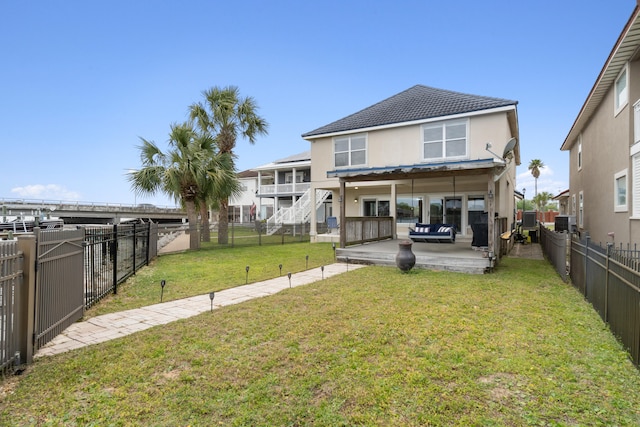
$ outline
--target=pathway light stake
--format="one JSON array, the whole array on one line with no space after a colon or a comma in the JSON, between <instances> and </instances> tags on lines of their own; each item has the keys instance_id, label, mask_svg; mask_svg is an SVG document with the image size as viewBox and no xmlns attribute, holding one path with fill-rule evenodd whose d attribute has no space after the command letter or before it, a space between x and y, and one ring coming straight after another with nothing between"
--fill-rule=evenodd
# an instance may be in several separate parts
<instances>
[{"instance_id":1,"label":"pathway light stake","mask_svg":"<svg viewBox=\"0 0 640 427\"><path fill-rule=\"evenodd\" d=\"M279 264L280 276L282 275L282 269L283 265L281 264Z\"/></svg>"},{"instance_id":2,"label":"pathway light stake","mask_svg":"<svg viewBox=\"0 0 640 427\"><path fill-rule=\"evenodd\" d=\"M349 258L347 255L346 259L346 263L347 273L349 270Z\"/></svg>"},{"instance_id":3,"label":"pathway light stake","mask_svg":"<svg viewBox=\"0 0 640 427\"><path fill-rule=\"evenodd\" d=\"M321 266L322 278L323 281L324 279L324 266L325 265Z\"/></svg>"},{"instance_id":4,"label":"pathway light stake","mask_svg":"<svg viewBox=\"0 0 640 427\"><path fill-rule=\"evenodd\" d=\"M334 241L332 244L332 245L334 260L335 262L336 258L336 246Z\"/></svg>"},{"instance_id":5,"label":"pathway light stake","mask_svg":"<svg viewBox=\"0 0 640 427\"><path fill-rule=\"evenodd\" d=\"M215 296L215 292L211 292L210 291L209 296L211 303L211 312L213 309L213 301Z\"/></svg>"},{"instance_id":6,"label":"pathway light stake","mask_svg":"<svg viewBox=\"0 0 640 427\"><path fill-rule=\"evenodd\" d=\"M160 283L161 287L161 298L160 302L164 301L163 300L163 291L166 284L166 280L162 279Z\"/></svg>"},{"instance_id":7,"label":"pathway light stake","mask_svg":"<svg viewBox=\"0 0 640 427\"><path fill-rule=\"evenodd\" d=\"M308 269L308 265L309 255L306 255L306 269Z\"/></svg>"},{"instance_id":8,"label":"pathway light stake","mask_svg":"<svg viewBox=\"0 0 640 427\"><path fill-rule=\"evenodd\" d=\"M248 282L248 276L250 268L248 265L247 265L245 269L246 271L246 279L245 284L249 283Z\"/></svg>"},{"instance_id":9,"label":"pathway light stake","mask_svg":"<svg viewBox=\"0 0 640 427\"><path fill-rule=\"evenodd\" d=\"M291 287L291 278L292 274L293 273L289 272L287 274L289 281L290 289Z\"/></svg>"}]
</instances>

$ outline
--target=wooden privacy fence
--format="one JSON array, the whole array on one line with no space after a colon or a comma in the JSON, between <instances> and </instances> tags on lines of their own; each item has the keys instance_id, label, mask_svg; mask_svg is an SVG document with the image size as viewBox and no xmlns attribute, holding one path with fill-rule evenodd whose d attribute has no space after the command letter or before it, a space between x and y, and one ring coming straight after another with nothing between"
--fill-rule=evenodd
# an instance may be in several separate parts
<instances>
[{"instance_id":1,"label":"wooden privacy fence","mask_svg":"<svg viewBox=\"0 0 640 427\"><path fill-rule=\"evenodd\" d=\"M577 235L571 237L570 275L574 286L582 293L628 350L634 363L640 367L640 263L636 257L631 256L631 251L617 250L611 246L604 248L591 242L588 237L581 241Z\"/></svg>"},{"instance_id":2,"label":"wooden privacy fence","mask_svg":"<svg viewBox=\"0 0 640 427\"><path fill-rule=\"evenodd\" d=\"M569 257L568 249L569 234L566 232L555 232L541 225L540 230L540 241L541 247L544 253L564 282L568 281L568 265Z\"/></svg>"}]
</instances>

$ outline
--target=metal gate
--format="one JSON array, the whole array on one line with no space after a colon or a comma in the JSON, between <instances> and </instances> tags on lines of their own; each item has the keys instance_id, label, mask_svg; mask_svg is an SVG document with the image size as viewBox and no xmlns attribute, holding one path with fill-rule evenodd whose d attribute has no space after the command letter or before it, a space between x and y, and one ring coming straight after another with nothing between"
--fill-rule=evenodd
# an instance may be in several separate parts
<instances>
[{"instance_id":1,"label":"metal gate","mask_svg":"<svg viewBox=\"0 0 640 427\"><path fill-rule=\"evenodd\" d=\"M19 314L16 301L18 292L18 288L22 286L23 281L22 260L22 253L18 252L17 241L0 241L0 379L4 371L13 367L15 360L14 356L18 348L18 318Z\"/></svg>"},{"instance_id":2,"label":"metal gate","mask_svg":"<svg viewBox=\"0 0 640 427\"><path fill-rule=\"evenodd\" d=\"M34 229L37 245L35 295L34 350L38 349L51 340L69 326L83 316L84 308L83 256L84 230L44 230Z\"/></svg>"}]
</instances>

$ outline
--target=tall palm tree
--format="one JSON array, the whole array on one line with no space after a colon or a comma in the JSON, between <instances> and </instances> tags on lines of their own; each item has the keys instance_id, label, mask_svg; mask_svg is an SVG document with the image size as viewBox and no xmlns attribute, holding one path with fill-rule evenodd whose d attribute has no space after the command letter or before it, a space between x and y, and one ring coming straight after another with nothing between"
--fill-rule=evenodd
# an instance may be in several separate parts
<instances>
[{"instance_id":1,"label":"tall palm tree","mask_svg":"<svg viewBox=\"0 0 640 427\"><path fill-rule=\"evenodd\" d=\"M213 156L214 142L212 138L199 138L197 134L190 123L172 124L169 136L169 151L165 153L153 142L140 138L142 142L140 149L142 168L129 173L128 179L136 193L146 195L161 192L171 197L186 209L189 226L190 238L190 249L199 249L199 237L197 231L197 221L196 202L200 195L202 182L212 161Z\"/></svg>"},{"instance_id":2,"label":"tall palm tree","mask_svg":"<svg viewBox=\"0 0 640 427\"><path fill-rule=\"evenodd\" d=\"M537 198L538 193L537 188L537 181L540 175L540 170L545 167L545 166L541 160L537 159L532 159L529 164L528 169L531 173L535 180L535 190L534 199Z\"/></svg>"},{"instance_id":3,"label":"tall palm tree","mask_svg":"<svg viewBox=\"0 0 640 427\"><path fill-rule=\"evenodd\" d=\"M200 184L201 191L196 203L200 213L202 242L210 242L210 237L209 208L213 207L219 208L220 201L225 195L234 196L241 193L241 187L236 175L232 156L230 154L216 153L205 167L205 173ZM198 138L208 138L209 136L205 134L201 134Z\"/></svg>"},{"instance_id":4,"label":"tall palm tree","mask_svg":"<svg viewBox=\"0 0 640 427\"><path fill-rule=\"evenodd\" d=\"M188 108L191 119L195 120L201 132L215 136L220 154L228 154L232 156L238 136L248 140L252 144L256 143L256 138L260 135L267 135L268 122L257 114L258 107L253 97L241 97L238 89L235 85L222 88L214 87L203 92L204 101L193 104ZM218 243L223 244L228 243L228 199L232 192L221 189L219 205L219 224Z\"/></svg>"}]
</instances>

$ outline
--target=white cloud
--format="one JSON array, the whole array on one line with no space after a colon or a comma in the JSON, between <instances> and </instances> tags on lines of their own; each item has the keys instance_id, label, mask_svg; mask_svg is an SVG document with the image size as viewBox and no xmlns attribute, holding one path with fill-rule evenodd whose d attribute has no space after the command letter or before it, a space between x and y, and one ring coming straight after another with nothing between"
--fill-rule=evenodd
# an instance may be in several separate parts
<instances>
[{"instance_id":1,"label":"white cloud","mask_svg":"<svg viewBox=\"0 0 640 427\"><path fill-rule=\"evenodd\" d=\"M31 199L54 200L78 201L81 197L80 193L66 189L66 187L55 184L49 184L45 185L39 184L29 185L22 187L16 187L11 189L11 193L15 194L17 197Z\"/></svg>"},{"instance_id":2,"label":"white cloud","mask_svg":"<svg viewBox=\"0 0 640 427\"><path fill-rule=\"evenodd\" d=\"M540 171L540 175L537 181L537 187L538 193L543 192L547 192L556 195L568 188L568 182L554 178L554 170L549 166L545 165ZM525 196L528 200L534 196L536 183L534 178L529 170L527 168L516 176L517 190L522 191L523 187L526 190Z\"/></svg>"}]
</instances>

